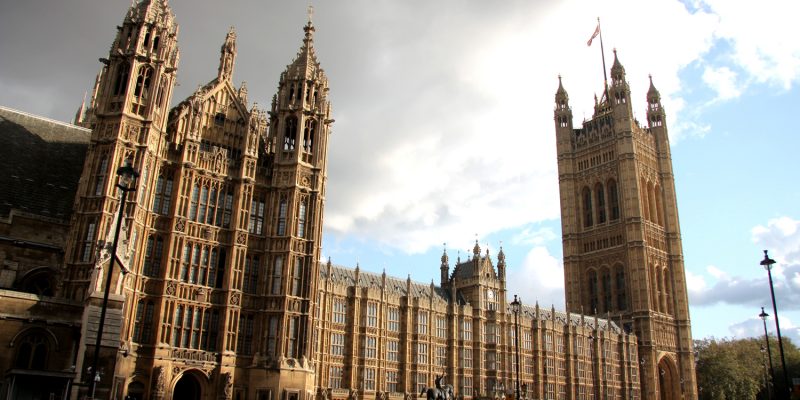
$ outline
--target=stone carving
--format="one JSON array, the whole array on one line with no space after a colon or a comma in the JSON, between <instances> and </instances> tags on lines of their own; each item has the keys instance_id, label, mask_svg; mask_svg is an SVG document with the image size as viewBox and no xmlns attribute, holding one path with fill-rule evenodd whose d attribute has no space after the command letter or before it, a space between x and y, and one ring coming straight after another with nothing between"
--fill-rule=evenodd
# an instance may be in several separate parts
<instances>
[{"instance_id":1,"label":"stone carving","mask_svg":"<svg viewBox=\"0 0 800 400\"><path fill-rule=\"evenodd\" d=\"M435 383L436 387L432 388L428 388L422 391L420 395L426 395L428 400L454 400L454 391L452 385L443 385L443 382L445 375L436 375L435 379Z\"/></svg>"},{"instance_id":2,"label":"stone carving","mask_svg":"<svg viewBox=\"0 0 800 400\"><path fill-rule=\"evenodd\" d=\"M240 294L238 293L232 293L230 297L230 304L235 306L240 304Z\"/></svg>"},{"instance_id":3,"label":"stone carving","mask_svg":"<svg viewBox=\"0 0 800 400\"><path fill-rule=\"evenodd\" d=\"M233 394L233 375L229 372L225 372L222 377L224 399L231 399Z\"/></svg>"},{"instance_id":4,"label":"stone carving","mask_svg":"<svg viewBox=\"0 0 800 400\"><path fill-rule=\"evenodd\" d=\"M349 393L348 396L348 400L358 400L359 396L358 389L354 388L352 388Z\"/></svg>"},{"instance_id":5,"label":"stone carving","mask_svg":"<svg viewBox=\"0 0 800 400\"><path fill-rule=\"evenodd\" d=\"M154 391L159 394L163 394L166 388L166 367L158 367L155 373L156 381L154 387Z\"/></svg>"},{"instance_id":6,"label":"stone carving","mask_svg":"<svg viewBox=\"0 0 800 400\"><path fill-rule=\"evenodd\" d=\"M175 226L175 230L179 232L184 232L185 228L185 220L183 219L176 219Z\"/></svg>"},{"instance_id":7,"label":"stone carving","mask_svg":"<svg viewBox=\"0 0 800 400\"><path fill-rule=\"evenodd\" d=\"M171 296L175 294L176 290L176 283L173 281L168 281L166 289L166 294Z\"/></svg>"}]
</instances>

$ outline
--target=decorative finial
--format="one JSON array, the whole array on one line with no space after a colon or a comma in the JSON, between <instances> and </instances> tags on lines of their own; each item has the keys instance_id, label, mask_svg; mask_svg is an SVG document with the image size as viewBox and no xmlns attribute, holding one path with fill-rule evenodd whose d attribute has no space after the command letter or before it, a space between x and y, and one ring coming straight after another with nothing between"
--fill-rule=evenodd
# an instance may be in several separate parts
<instances>
[{"instance_id":1,"label":"decorative finial","mask_svg":"<svg viewBox=\"0 0 800 400\"><path fill-rule=\"evenodd\" d=\"M313 14L314 12L313 5L309 5L307 8L308 22L310 25L313 21Z\"/></svg>"}]
</instances>

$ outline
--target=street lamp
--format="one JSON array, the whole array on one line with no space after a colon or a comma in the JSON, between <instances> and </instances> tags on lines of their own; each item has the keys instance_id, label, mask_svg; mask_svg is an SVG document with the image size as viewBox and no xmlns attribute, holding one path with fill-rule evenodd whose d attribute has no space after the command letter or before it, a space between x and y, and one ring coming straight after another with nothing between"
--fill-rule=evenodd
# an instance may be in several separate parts
<instances>
[{"instance_id":1,"label":"street lamp","mask_svg":"<svg viewBox=\"0 0 800 400\"><path fill-rule=\"evenodd\" d=\"M775 263L775 260L769 258L766 250L764 250L764 258L760 263L768 272L769 283L774 314L775 314L775 321L782 366L786 386L784 391L784 395L779 397L788 399L791 388L785 361L784 353L777 309L773 283L771 272L772 267Z\"/></svg>"},{"instance_id":2,"label":"street lamp","mask_svg":"<svg viewBox=\"0 0 800 400\"><path fill-rule=\"evenodd\" d=\"M520 364L519 343L519 339L518 318L521 311L522 304L521 303L521 299L519 299L517 295L514 295L514 299L510 304L512 313L514 314L514 324L516 359L516 399L520 400Z\"/></svg>"},{"instance_id":3,"label":"street lamp","mask_svg":"<svg viewBox=\"0 0 800 400\"><path fill-rule=\"evenodd\" d=\"M772 394L770 386L771 384L771 378L770 371L768 371L766 361L763 362L764 367L765 377L765 387L767 390L768 399L771 400L772 398ZM763 359L766 355L767 349L762 345L760 349ZM770 362L771 364L771 359Z\"/></svg>"},{"instance_id":4,"label":"street lamp","mask_svg":"<svg viewBox=\"0 0 800 400\"><path fill-rule=\"evenodd\" d=\"M116 186L121 192L121 197L118 209L117 222L115 229L111 250L111 257L106 275L106 280L102 305L93 357L92 368L92 372L94 375L90 380L90 392L94 398L95 389L100 379L99 362L100 349L104 327L112 278L113 267L116 256L121 226L124 214L124 208L128 192L135 191L135 181L139 175L134 169L131 164L131 160L129 159L124 161L124 165L118 168L116 172L118 179Z\"/></svg>"},{"instance_id":5,"label":"street lamp","mask_svg":"<svg viewBox=\"0 0 800 400\"><path fill-rule=\"evenodd\" d=\"M769 314L765 312L764 307L761 307L761 312L758 316L762 321L764 329L765 334L766 350L769 362L769 378L770 376L768 387L767 387L769 395L771 399L771 389L770 385L774 385L774 370L772 360L771 351L771 347L769 342L767 328L766 324L766 320L769 316Z\"/></svg>"}]
</instances>

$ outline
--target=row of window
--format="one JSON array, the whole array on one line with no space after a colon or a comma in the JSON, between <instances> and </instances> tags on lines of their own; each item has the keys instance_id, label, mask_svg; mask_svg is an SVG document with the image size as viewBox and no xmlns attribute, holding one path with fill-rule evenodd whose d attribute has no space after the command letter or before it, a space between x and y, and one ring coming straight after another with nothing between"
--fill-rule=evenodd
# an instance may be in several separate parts
<instances>
[{"instance_id":1,"label":"row of window","mask_svg":"<svg viewBox=\"0 0 800 400\"><path fill-rule=\"evenodd\" d=\"M604 184L599 182L595 184L593 188L586 186L582 189L582 203L583 227L591 227L596 224L602 224L608 221L617 221L620 217L620 210L618 193L616 181L611 179Z\"/></svg>"},{"instance_id":2,"label":"row of window","mask_svg":"<svg viewBox=\"0 0 800 400\"><path fill-rule=\"evenodd\" d=\"M587 273L588 296L588 309L593 313L601 313L626 310L628 307L625 272L623 265L617 265L612 269L607 267L599 270L591 269Z\"/></svg>"},{"instance_id":3,"label":"row of window","mask_svg":"<svg viewBox=\"0 0 800 400\"><path fill-rule=\"evenodd\" d=\"M297 135L298 119L293 116L289 116L285 121L283 146L283 150L289 152L294 151L296 147ZM317 122L311 119L305 120L302 139L302 150L306 153L312 153L314 150L314 143L317 126Z\"/></svg>"}]
</instances>

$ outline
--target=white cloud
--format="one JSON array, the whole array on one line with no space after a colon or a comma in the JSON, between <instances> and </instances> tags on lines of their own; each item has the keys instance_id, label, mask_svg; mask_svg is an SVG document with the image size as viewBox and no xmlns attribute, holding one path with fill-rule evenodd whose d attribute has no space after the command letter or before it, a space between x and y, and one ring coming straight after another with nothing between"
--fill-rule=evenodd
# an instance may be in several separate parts
<instances>
[{"instance_id":1,"label":"white cloud","mask_svg":"<svg viewBox=\"0 0 800 400\"><path fill-rule=\"evenodd\" d=\"M764 326L763 322L760 318L754 317L737 323L731 324L728 328L734 338L739 339L754 337L759 337L763 339L764 335ZM784 338L789 337L795 344L800 343L800 327L798 327L785 315L780 315L781 333ZM776 335L774 321L771 316L767 321L767 329L770 335ZM766 312L771 313L771 311Z\"/></svg>"},{"instance_id":2,"label":"white cloud","mask_svg":"<svg viewBox=\"0 0 800 400\"><path fill-rule=\"evenodd\" d=\"M754 243L770 250L770 257L776 260L772 275L776 299L781 309L794 310L800 309L800 221L786 216L768 220L767 226L759 225L751 230ZM687 287L692 304L696 306L707 306L721 303L746 305L754 307L763 306L771 303L766 273L753 278L730 275L723 267L707 266L706 271L713 279L713 283L707 283L703 277L687 271Z\"/></svg>"},{"instance_id":3,"label":"white cloud","mask_svg":"<svg viewBox=\"0 0 800 400\"><path fill-rule=\"evenodd\" d=\"M725 66L717 68L710 66L706 66L705 70L702 76L703 81L710 87L717 92L717 100L726 100L738 97L741 95L741 91L738 86L736 73Z\"/></svg>"},{"instance_id":4,"label":"white cloud","mask_svg":"<svg viewBox=\"0 0 800 400\"><path fill-rule=\"evenodd\" d=\"M564 276L563 263L558 259L552 256L545 247L537 246L529 251L519 269L512 269L508 270L507 289L511 295L518 294L526 304L532 305L537 301L542 307L553 305L558 309L564 309Z\"/></svg>"}]
</instances>

